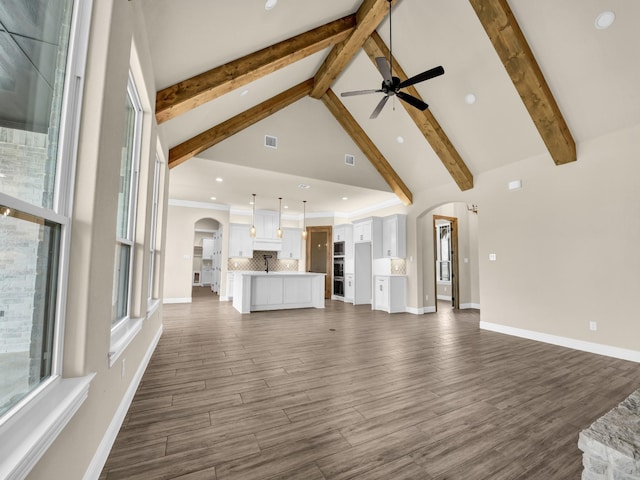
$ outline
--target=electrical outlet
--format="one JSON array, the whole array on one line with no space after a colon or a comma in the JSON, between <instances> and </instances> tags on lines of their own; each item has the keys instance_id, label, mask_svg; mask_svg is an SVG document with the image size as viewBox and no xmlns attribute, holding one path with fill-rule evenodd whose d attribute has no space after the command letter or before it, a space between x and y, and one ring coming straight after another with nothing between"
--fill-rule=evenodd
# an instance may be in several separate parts
<instances>
[{"instance_id":1,"label":"electrical outlet","mask_svg":"<svg viewBox=\"0 0 640 480\"><path fill-rule=\"evenodd\" d=\"M597 322L593 321L590 321L589 323L589 327L591 331L597 331Z\"/></svg>"},{"instance_id":2,"label":"electrical outlet","mask_svg":"<svg viewBox=\"0 0 640 480\"><path fill-rule=\"evenodd\" d=\"M429 295L425 295L425 301L428 301L429 299Z\"/></svg>"}]
</instances>

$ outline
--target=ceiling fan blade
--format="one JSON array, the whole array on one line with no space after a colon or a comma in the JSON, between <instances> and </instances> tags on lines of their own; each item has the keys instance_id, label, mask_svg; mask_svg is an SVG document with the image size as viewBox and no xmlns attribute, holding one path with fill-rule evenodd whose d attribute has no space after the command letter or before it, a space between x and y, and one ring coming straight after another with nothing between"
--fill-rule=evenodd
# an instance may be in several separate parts
<instances>
[{"instance_id":1,"label":"ceiling fan blade","mask_svg":"<svg viewBox=\"0 0 640 480\"><path fill-rule=\"evenodd\" d=\"M343 97L353 96L374 93L382 92L382 90L371 89L369 90L364 90L356 91L344 92L340 94Z\"/></svg>"},{"instance_id":2,"label":"ceiling fan blade","mask_svg":"<svg viewBox=\"0 0 640 480\"><path fill-rule=\"evenodd\" d=\"M376 57L375 60L378 68L385 82L392 83L392 74L388 63L386 57Z\"/></svg>"},{"instance_id":3,"label":"ceiling fan blade","mask_svg":"<svg viewBox=\"0 0 640 480\"><path fill-rule=\"evenodd\" d=\"M385 95L380 101L372 113L370 117L370 119L376 119L379 114L383 108L387 101L389 97L388 95Z\"/></svg>"},{"instance_id":4,"label":"ceiling fan blade","mask_svg":"<svg viewBox=\"0 0 640 480\"><path fill-rule=\"evenodd\" d=\"M419 109L419 110L423 111L428 108L428 104L417 98L413 96L403 92L397 92L396 95L402 100L408 103L414 107Z\"/></svg>"},{"instance_id":5,"label":"ceiling fan blade","mask_svg":"<svg viewBox=\"0 0 640 480\"><path fill-rule=\"evenodd\" d=\"M402 82L398 86L398 88L402 88L433 78L444 74L444 70L442 66L438 66L414 76Z\"/></svg>"}]
</instances>

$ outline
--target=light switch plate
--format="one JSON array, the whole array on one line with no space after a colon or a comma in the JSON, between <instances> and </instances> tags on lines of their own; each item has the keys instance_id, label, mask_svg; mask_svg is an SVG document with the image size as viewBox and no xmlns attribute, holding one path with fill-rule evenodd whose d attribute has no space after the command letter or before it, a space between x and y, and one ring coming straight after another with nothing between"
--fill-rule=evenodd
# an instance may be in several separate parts
<instances>
[{"instance_id":1,"label":"light switch plate","mask_svg":"<svg viewBox=\"0 0 640 480\"><path fill-rule=\"evenodd\" d=\"M489 260L492 261L496 261L497 259L497 255L494 253L490 253L489 256Z\"/></svg>"}]
</instances>

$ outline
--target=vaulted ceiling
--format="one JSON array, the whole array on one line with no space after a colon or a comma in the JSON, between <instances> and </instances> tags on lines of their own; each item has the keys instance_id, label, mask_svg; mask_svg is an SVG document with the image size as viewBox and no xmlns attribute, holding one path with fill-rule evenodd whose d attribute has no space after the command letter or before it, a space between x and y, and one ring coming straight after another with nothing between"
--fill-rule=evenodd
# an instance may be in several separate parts
<instances>
[{"instance_id":1,"label":"vaulted ceiling","mask_svg":"<svg viewBox=\"0 0 640 480\"><path fill-rule=\"evenodd\" d=\"M549 0L394 0L392 8L393 74L403 79L442 64L445 74L404 90L431 105L424 113L392 97L376 120L368 118L382 94L340 97L343 91L380 88L382 79L372 60L389 55L388 0L325 0L321 2L282 0L268 12L262 0L227 2L216 0L142 0L158 90L156 113L162 136L170 149L171 197L246 209L251 193L258 193L262 208L274 208L280 195L297 210L303 198L314 211L350 212L395 199L411 204L414 193L454 181L461 190L473 189L474 175L535 155L545 154L559 166L579 159L579 143L640 122L639 96L640 68L634 59L640 42L638 2L613 0L568 0L560 3ZM615 10L617 20L608 30L595 29L595 17L604 10ZM278 137L278 150L263 146L265 134ZM345 166L345 153L356 156L356 166ZM469 106L463 99L471 92L478 100Z\"/></svg>"}]
</instances>

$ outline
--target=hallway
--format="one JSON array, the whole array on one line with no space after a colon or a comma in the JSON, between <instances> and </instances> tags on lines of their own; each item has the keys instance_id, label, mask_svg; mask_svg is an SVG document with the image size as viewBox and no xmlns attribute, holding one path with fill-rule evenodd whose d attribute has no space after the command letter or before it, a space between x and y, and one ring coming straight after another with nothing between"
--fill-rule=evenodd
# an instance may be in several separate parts
<instances>
[{"instance_id":1,"label":"hallway","mask_svg":"<svg viewBox=\"0 0 640 480\"><path fill-rule=\"evenodd\" d=\"M238 314L228 302L219 302L216 295L197 295L192 304L164 305L164 332L140 386L100 479L313 479L515 479L528 480L579 479L582 468L577 439L579 431L625 398L640 380L637 364L479 330L478 310L452 311L419 316L371 311L369 305L355 306L328 300L326 309Z\"/></svg>"}]
</instances>

